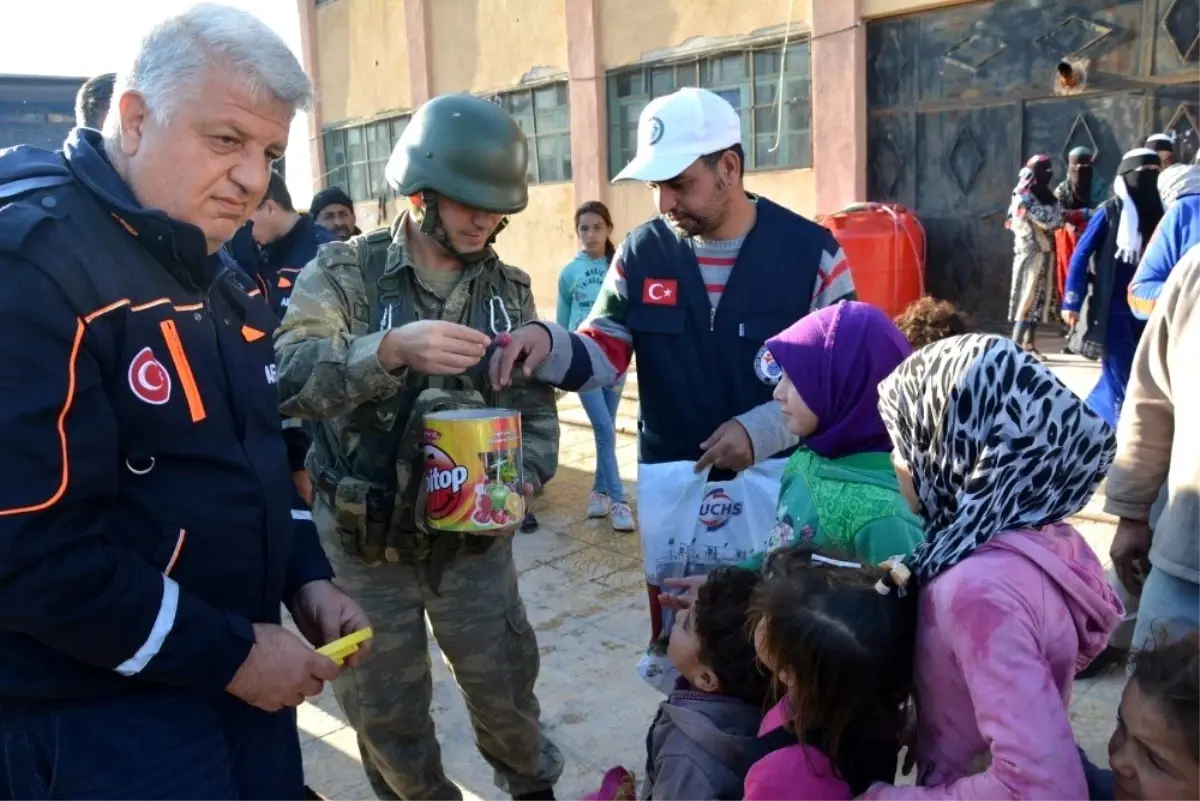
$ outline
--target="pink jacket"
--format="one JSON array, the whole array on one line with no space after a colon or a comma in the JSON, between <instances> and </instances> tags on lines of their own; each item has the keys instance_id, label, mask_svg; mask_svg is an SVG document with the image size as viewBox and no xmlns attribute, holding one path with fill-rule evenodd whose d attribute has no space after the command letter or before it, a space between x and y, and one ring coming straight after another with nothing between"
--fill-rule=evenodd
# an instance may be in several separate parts
<instances>
[{"instance_id":1,"label":"pink jacket","mask_svg":"<svg viewBox=\"0 0 1200 801\"><path fill-rule=\"evenodd\" d=\"M746 776L743 798L749 801L848 801L852 796L847 783L835 777L832 765L823 753L807 745L792 745L769 754L751 766ZM759 737L783 726L787 716L787 701L781 701L765 715L759 730Z\"/></svg>"},{"instance_id":2,"label":"pink jacket","mask_svg":"<svg viewBox=\"0 0 1200 801\"><path fill-rule=\"evenodd\" d=\"M922 589L916 656L916 696L918 715L918 787L875 784L863 797L879 799L1088 799L1088 790L1067 712L1074 675L1104 648L1109 634L1123 616L1123 607L1107 583L1097 557L1072 525L1054 524L1039 531L1004 532ZM990 752L991 765L984 773L969 775L973 759Z\"/></svg>"}]
</instances>

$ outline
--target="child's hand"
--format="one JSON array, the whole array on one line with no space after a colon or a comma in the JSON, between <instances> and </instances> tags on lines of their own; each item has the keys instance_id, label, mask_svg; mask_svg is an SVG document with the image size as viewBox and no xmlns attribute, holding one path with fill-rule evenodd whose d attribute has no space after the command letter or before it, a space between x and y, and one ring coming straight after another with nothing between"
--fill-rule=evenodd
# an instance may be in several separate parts
<instances>
[{"instance_id":1,"label":"child's hand","mask_svg":"<svg viewBox=\"0 0 1200 801\"><path fill-rule=\"evenodd\" d=\"M701 575L682 578L668 578L663 581L666 589L684 590L681 594L675 595L664 593L659 596L659 601L662 607L676 612L686 608L690 608L697 596L700 588L707 582L707 576Z\"/></svg>"}]
</instances>

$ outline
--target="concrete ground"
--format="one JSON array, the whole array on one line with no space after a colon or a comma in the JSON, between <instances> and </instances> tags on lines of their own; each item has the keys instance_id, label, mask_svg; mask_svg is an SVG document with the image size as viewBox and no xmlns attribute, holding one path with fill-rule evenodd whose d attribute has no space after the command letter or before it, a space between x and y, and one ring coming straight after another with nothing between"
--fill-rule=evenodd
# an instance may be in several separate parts
<instances>
[{"instance_id":1,"label":"concrete ground","mask_svg":"<svg viewBox=\"0 0 1200 801\"><path fill-rule=\"evenodd\" d=\"M661 696L638 678L633 668L647 642L649 628L637 534L614 534L604 521L584 521L583 510L591 485L594 455L590 426L574 395L561 399L562 436L559 473L534 508L542 525L538 533L516 536L515 551L525 603L539 639L542 662L537 689L547 730L565 755L566 769L556 791L559 798L578 798L597 787L605 769L621 763L641 776L645 760L644 735ZM308 785L329 799L373 799L360 764L355 737L329 691L300 708L299 715ZM432 645L435 685L432 707L448 775L462 787L465 799L501 798L488 767L475 749L465 707L436 646ZM1111 670L1096 679L1077 682L1069 711L1079 741L1096 763L1107 764L1106 748L1124 681L1120 671ZM627 385L619 421L618 455L629 495L633 498L636 473L635 419L637 382L635 376ZM1113 526L1094 503L1076 523L1106 564ZM1049 357L1053 367L1074 391L1085 395L1098 376L1095 366L1079 359Z\"/></svg>"}]
</instances>

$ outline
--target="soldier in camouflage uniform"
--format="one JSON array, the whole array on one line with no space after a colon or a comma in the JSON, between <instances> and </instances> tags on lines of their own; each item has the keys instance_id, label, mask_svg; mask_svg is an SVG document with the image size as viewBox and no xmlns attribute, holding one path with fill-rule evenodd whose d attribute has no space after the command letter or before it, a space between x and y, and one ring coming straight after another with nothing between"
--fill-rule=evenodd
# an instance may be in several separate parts
<instances>
[{"instance_id":1,"label":"soldier in camouflage uniform","mask_svg":"<svg viewBox=\"0 0 1200 801\"><path fill-rule=\"evenodd\" d=\"M374 656L335 682L336 695L357 735L364 768L379 798L461 799L461 792L445 775L430 713L432 687L425 617L451 666L471 716L479 750L494 769L497 785L515 798L550 798L562 768L562 755L542 731L534 688L539 669L538 646L519 593L510 535L493 537L440 533L424 526L422 416L432 411L485 406L512 408L521 411L526 492L539 488L556 471L559 430L553 389L529 380L495 393L489 384L484 359L497 335L537 318L528 274L499 260L491 246L507 217L527 206L527 144L516 122L499 106L464 94L433 99L415 113L385 170L389 182L412 206L387 228L323 246L295 283L289 309L275 341L283 413L319 422L306 466L316 488L313 515L341 584L360 601L375 625Z\"/></svg>"}]
</instances>

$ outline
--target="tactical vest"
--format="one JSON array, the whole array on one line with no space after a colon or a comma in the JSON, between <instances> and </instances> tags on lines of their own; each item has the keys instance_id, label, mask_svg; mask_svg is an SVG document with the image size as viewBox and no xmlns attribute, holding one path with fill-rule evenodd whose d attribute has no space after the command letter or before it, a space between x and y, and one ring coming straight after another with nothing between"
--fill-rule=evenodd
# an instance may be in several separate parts
<instances>
[{"instance_id":1,"label":"tactical vest","mask_svg":"<svg viewBox=\"0 0 1200 801\"><path fill-rule=\"evenodd\" d=\"M480 553L492 546L496 538L429 530L424 521L425 492L423 442L423 417L432 412L502 406L508 392L492 392L487 374L490 350L483 360L459 376L430 376L409 368L402 386L393 395L363 404L351 413L359 437L352 453L346 455L336 443L330 442L328 428L317 426L318 447L310 451L309 467L325 500L335 512L344 551L370 564L397 562L427 566L429 583L435 592L442 568L459 550ZM350 310L355 321L371 332L396 327L421 319L410 292L405 292L399 268L388 270L392 236L385 228L354 238L367 301ZM468 326L489 333L492 297L503 297L504 276L498 263L471 278ZM332 463L321 463L321 453L334 455Z\"/></svg>"}]
</instances>

